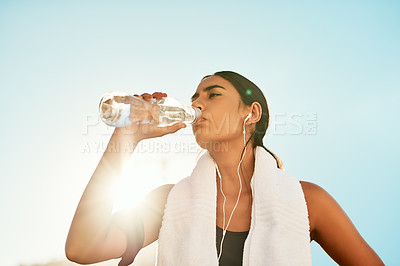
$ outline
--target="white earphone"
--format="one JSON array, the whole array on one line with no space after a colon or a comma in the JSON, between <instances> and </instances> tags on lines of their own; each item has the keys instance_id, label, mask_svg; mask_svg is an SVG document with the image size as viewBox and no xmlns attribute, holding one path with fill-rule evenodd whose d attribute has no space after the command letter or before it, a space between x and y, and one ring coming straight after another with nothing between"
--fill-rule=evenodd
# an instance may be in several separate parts
<instances>
[{"instance_id":1,"label":"white earphone","mask_svg":"<svg viewBox=\"0 0 400 266\"><path fill-rule=\"evenodd\" d=\"M244 122L246 122L250 117L251 119L252 115L250 112L246 118L245 118Z\"/></svg>"},{"instance_id":2,"label":"white earphone","mask_svg":"<svg viewBox=\"0 0 400 266\"><path fill-rule=\"evenodd\" d=\"M245 125L246 121L252 117L252 115L250 112L247 117L245 119L243 125L243 134L245 134Z\"/></svg>"}]
</instances>

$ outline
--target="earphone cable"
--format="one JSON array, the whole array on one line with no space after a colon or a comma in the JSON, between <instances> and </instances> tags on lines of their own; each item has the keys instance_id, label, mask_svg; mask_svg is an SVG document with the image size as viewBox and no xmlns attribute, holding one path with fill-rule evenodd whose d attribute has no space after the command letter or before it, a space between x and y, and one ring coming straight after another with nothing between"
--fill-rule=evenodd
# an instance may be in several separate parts
<instances>
[{"instance_id":1,"label":"earphone cable","mask_svg":"<svg viewBox=\"0 0 400 266\"><path fill-rule=\"evenodd\" d=\"M223 211L223 232L220 245L220 251L218 257L218 261L219 261L222 254L223 245L223 241L224 241L227 229L228 228L234 212L235 211L239 201L242 189L242 183L239 172L240 166L244 158L246 152L246 148L249 141L246 144L245 135L245 125L246 119L243 124L243 138L244 150L242 154L241 153L241 158L237 168L237 173L239 180L240 187L236 203L232 211L226 227L225 226L225 209L226 197L222 189L222 177L219 170L219 169L216 163L216 167L220 180L220 191L224 198ZM250 136L249 140L252 138Z\"/></svg>"}]
</instances>

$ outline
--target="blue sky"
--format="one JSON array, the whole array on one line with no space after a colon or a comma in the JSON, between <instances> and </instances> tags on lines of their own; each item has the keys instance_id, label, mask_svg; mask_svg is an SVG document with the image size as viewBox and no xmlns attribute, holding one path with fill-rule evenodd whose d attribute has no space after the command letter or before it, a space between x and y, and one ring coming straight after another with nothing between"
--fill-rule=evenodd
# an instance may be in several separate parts
<instances>
[{"instance_id":1,"label":"blue sky","mask_svg":"<svg viewBox=\"0 0 400 266\"><path fill-rule=\"evenodd\" d=\"M105 145L112 132L96 120L99 98L109 90L121 90L134 93L163 90L187 104L201 77L219 70L234 70L246 76L262 89L269 103L273 122L263 142L281 158L287 171L299 179L316 183L325 189L336 199L352 220L361 234L388 265L395 265L400 259L397 249L400 218L396 207L400 202L398 190L400 186L398 164L399 136L400 66L400 4L396 1L246 1L203 1L196 3L181 1L117 1L4 1L0 2L0 87L3 99L0 109L2 116L0 145L1 153L0 205L2 236L0 242L1 253L0 264L13 266L19 263L38 263L62 258L65 239L75 208L84 189L101 156L101 144ZM144 187L149 188L167 182L175 182L189 173L196 157L196 146L188 129L174 135L148 142L136 159L144 166L151 161L154 167ZM314 265L336 265L315 242L312 247ZM167 156L153 147L154 143L163 143L171 149Z\"/></svg>"}]
</instances>

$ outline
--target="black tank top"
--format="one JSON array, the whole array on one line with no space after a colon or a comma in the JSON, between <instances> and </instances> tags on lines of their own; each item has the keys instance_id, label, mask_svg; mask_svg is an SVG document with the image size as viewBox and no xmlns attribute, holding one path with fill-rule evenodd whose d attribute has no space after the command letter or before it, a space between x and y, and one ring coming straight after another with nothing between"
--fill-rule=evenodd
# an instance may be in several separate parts
<instances>
[{"instance_id":1,"label":"black tank top","mask_svg":"<svg viewBox=\"0 0 400 266\"><path fill-rule=\"evenodd\" d=\"M219 263L220 266L242 266L242 262L243 254L244 243L248 235L248 231L242 232L235 232L227 231L223 242L222 253ZM217 226L216 237L217 255L220 251L220 245L222 237L222 229Z\"/></svg>"}]
</instances>

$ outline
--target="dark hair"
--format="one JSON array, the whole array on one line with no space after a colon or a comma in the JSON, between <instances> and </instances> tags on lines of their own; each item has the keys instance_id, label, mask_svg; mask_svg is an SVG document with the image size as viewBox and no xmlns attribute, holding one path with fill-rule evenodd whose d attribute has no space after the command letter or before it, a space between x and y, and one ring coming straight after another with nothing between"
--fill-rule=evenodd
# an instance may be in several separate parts
<instances>
[{"instance_id":1,"label":"dark hair","mask_svg":"<svg viewBox=\"0 0 400 266\"><path fill-rule=\"evenodd\" d=\"M213 75L222 77L224 79L230 82L238 92L240 95L241 99L245 105L250 106L254 102L258 102L262 108L262 112L261 119L257 122L255 130L250 137L249 142L254 136L253 147L261 146L274 157L277 163L277 167L284 170L283 164L282 163L278 156L277 156L265 147L263 143L263 138L265 135L269 125L270 119L268 105L263 93L255 84L243 76L235 72L231 71L221 71L213 74ZM210 76L206 76L205 78Z\"/></svg>"}]
</instances>

